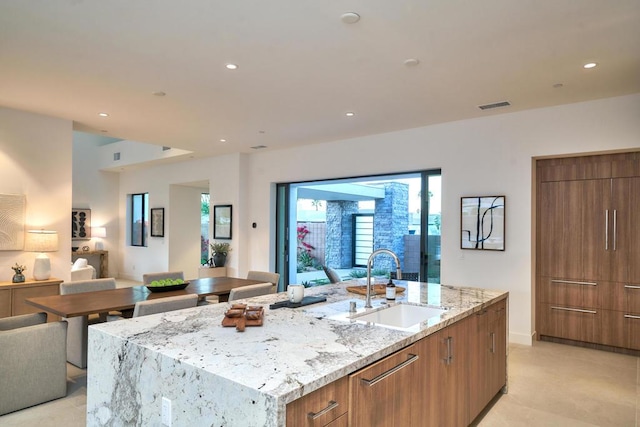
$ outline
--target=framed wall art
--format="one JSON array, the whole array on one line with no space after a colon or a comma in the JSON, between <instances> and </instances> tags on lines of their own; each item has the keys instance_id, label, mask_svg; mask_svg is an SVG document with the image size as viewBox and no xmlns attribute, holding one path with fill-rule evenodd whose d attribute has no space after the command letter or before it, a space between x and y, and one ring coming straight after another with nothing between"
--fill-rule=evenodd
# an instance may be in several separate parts
<instances>
[{"instance_id":1,"label":"framed wall art","mask_svg":"<svg viewBox=\"0 0 640 427\"><path fill-rule=\"evenodd\" d=\"M24 246L24 228L26 199L24 195L12 194L0 194L0 250L22 250Z\"/></svg>"},{"instance_id":2,"label":"framed wall art","mask_svg":"<svg viewBox=\"0 0 640 427\"><path fill-rule=\"evenodd\" d=\"M151 237L164 237L164 208L153 208L149 211L151 211Z\"/></svg>"},{"instance_id":3,"label":"framed wall art","mask_svg":"<svg viewBox=\"0 0 640 427\"><path fill-rule=\"evenodd\" d=\"M461 197L461 248L464 249L505 251L505 196L484 196L480 197Z\"/></svg>"},{"instance_id":4,"label":"framed wall art","mask_svg":"<svg viewBox=\"0 0 640 427\"><path fill-rule=\"evenodd\" d=\"M214 230L213 235L214 239L232 239L232 205L215 205L214 208Z\"/></svg>"},{"instance_id":5,"label":"framed wall art","mask_svg":"<svg viewBox=\"0 0 640 427\"><path fill-rule=\"evenodd\" d=\"M73 240L91 240L91 209L72 209L71 222L71 231Z\"/></svg>"}]
</instances>

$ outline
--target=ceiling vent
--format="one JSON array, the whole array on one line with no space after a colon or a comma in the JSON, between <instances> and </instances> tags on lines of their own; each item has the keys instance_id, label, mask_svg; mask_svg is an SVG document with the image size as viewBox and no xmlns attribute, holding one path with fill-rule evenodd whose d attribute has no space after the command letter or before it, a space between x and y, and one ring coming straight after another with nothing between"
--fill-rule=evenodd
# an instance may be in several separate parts
<instances>
[{"instance_id":1,"label":"ceiling vent","mask_svg":"<svg viewBox=\"0 0 640 427\"><path fill-rule=\"evenodd\" d=\"M511 105L510 102L506 101L501 101L503 102L499 102L490 104L481 105L477 107L481 109L481 110L485 110L497 108L506 107Z\"/></svg>"},{"instance_id":2,"label":"ceiling vent","mask_svg":"<svg viewBox=\"0 0 640 427\"><path fill-rule=\"evenodd\" d=\"M113 153L113 161L119 161L120 159L120 154L122 153L118 152L114 152L116 153Z\"/></svg>"},{"instance_id":3,"label":"ceiling vent","mask_svg":"<svg viewBox=\"0 0 640 427\"><path fill-rule=\"evenodd\" d=\"M250 147L252 149L258 150L261 149L267 148L267 146L263 145L259 145Z\"/></svg>"}]
</instances>

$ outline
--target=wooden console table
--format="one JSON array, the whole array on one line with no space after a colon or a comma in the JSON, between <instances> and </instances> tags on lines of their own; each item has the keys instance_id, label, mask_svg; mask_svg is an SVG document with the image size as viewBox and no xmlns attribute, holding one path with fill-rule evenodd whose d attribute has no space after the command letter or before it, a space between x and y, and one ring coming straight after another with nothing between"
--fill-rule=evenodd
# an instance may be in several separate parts
<instances>
[{"instance_id":1,"label":"wooden console table","mask_svg":"<svg viewBox=\"0 0 640 427\"><path fill-rule=\"evenodd\" d=\"M59 295L59 285L63 280L52 278L51 279L39 281L33 280L28 280L22 283L0 282L0 318L24 314L40 312L41 310L25 303L24 299L36 297ZM48 314L48 321L51 322L60 320L59 316Z\"/></svg>"},{"instance_id":2,"label":"wooden console table","mask_svg":"<svg viewBox=\"0 0 640 427\"><path fill-rule=\"evenodd\" d=\"M105 278L109 277L108 266L108 251L102 250L94 250L92 251L78 251L72 252L72 262L74 262L79 258L86 258L89 264L95 266L97 278ZM99 263L91 262L97 258Z\"/></svg>"},{"instance_id":3,"label":"wooden console table","mask_svg":"<svg viewBox=\"0 0 640 427\"><path fill-rule=\"evenodd\" d=\"M212 277L210 278L221 277L227 277L227 271L226 267L200 267L198 275L199 278L205 278Z\"/></svg>"}]
</instances>

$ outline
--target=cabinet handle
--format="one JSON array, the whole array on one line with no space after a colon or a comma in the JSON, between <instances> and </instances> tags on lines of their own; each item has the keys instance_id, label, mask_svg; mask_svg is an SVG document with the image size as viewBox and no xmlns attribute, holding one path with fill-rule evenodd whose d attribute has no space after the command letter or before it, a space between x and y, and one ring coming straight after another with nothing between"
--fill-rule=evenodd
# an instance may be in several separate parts
<instances>
[{"instance_id":1,"label":"cabinet handle","mask_svg":"<svg viewBox=\"0 0 640 427\"><path fill-rule=\"evenodd\" d=\"M443 360L446 366L451 364L453 360L452 347L452 343L453 337L448 337L444 340L446 341L446 346L447 352L446 356Z\"/></svg>"},{"instance_id":2,"label":"cabinet handle","mask_svg":"<svg viewBox=\"0 0 640 427\"><path fill-rule=\"evenodd\" d=\"M597 286L597 283L595 282L582 282L578 281L560 280L554 280L556 279L550 281L553 283L558 283L569 284L582 285Z\"/></svg>"},{"instance_id":3,"label":"cabinet handle","mask_svg":"<svg viewBox=\"0 0 640 427\"><path fill-rule=\"evenodd\" d=\"M608 244L609 236L608 232L609 224L609 209L605 210L605 251L608 251Z\"/></svg>"},{"instance_id":4,"label":"cabinet handle","mask_svg":"<svg viewBox=\"0 0 640 427\"><path fill-rule=\"evenodd\" d=\"M617 243L617 209L614 209L613 212L613 250L616 251Z\"/></svg>"},{"instance_id":5,"label":"cabinet handle","mask_svg":"<svg viewBox=\"0 0 640 427\"><path fill-rule=\"evenodd\" d=\"M337 402L332 400L328 402L328 406L325 408L316 413L310 412L309 412L307 416L310 420L314 420L324 415L330 411L338 407L339 405Z\"/></svg>"},{"instance_id":6,"label":"cabinet handle","mask_svg":"<svg viewBox=\"0 0 640 427\"><path fill-rule=\"evenodd\" d=\"M640 316L629 315L625 314L624 317L624 318L633 319L639 319L640 321Z\"/></svg>"},{"instance_id":7,"label":"cabinet handle","mask_svg":"<svg viewBox=\"0 0 640 427\"><path fill-rule=\"evenodd\" d=\"M597 311L592 310L576 309L572 308L560 307L552 306L551 308L552 310L556 310L567 311L584 313L593 314L597 314Z\"/></svg>"},{"instance_id":8,"label":"cabinet handle","mask_svg":"<svg viewBox=\"0 0 640 427\"><path fill-rule=\"evenodd\" d=\"M491 340L491 348L490 352L493 353L497 352L496 351L495 342L495 332L490 332Z\"/></svg>"},{"instance_id":9,"label":"cabinet handle","mask_svg":"<svg viewBox=\"0 0 640 427\"><path fill-rule=\"evenodd\" d=\"M362 378L361 382L369 386L372 386L381 381L412 363L418 360L419 356L415 354L409 354L407 360L392 368L385 372L370 380Z\"/></svg>"},{"instance_id":10,"label":"cabinet handle","mask_svg":"<svg viewBox=\"0 0 640 427\"><path fill-rule=\"evenodd\" d=\"M629 289L640 289L640 285L624 285L624 288Z\"/></svg>"}]
</instances>

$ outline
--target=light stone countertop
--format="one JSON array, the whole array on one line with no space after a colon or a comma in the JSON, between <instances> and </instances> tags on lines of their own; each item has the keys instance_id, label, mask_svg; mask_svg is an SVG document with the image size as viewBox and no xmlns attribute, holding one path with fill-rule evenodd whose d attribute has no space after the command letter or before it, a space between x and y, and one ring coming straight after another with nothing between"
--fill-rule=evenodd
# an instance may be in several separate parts
<instances>
[{"instance_id":1,"label":"light stone countertop","mask_svg":"<svg viewBox=\"0 0 640 427\"><path fill-rule=\"evenodd\" d=\"M363 279L306 289L305 296L326 295L327 302L294 309L284 308L269 310L269 304L287 299L285 292L248 299L248 304L265 306L264 326L248 327L242 334L232 327L222 327L221 322L231 303L222 303L97 325L90 327L87 408L87 425L159 424L161 396L172 400L174 425L278 426L283 425L286 404L337 379L356 371L507 296L506 292L475 288L456 287L413 282L395 281L406 289L395 301L448 308L447 313L406 330L402 330L351 321L335 320L331 317L348 312L350 301L356 301L359 312L364 311L364 296L346 292L346 286L365 283ZM386 300L378 297L373 299L374 309Z\"/></svg>"}]
</instances>

